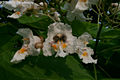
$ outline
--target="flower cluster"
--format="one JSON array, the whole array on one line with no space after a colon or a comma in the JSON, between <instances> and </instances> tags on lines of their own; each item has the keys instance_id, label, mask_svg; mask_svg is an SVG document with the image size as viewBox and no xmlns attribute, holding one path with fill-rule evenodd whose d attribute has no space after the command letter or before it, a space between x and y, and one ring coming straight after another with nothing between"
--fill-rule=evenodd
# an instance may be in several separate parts
<instances>
[{"instance_id":1,"label":"flower cluster","mask_svg":"<svg viewBox=\"0 0 120 80\"><path fill-rule=\"evenodd\" d=\"M9 0L11 1L6 1L2 3L3 7L5 7L7 9L12 11L12 10L16 13L12 13L14 14L8 16L8 17L16 19L17 18L19 18L28 11L30 10L33 11L31 10L36 10L36 12L39 8L39 5L33 2L33 0Z\"/></svg>"},{"instance_id":2,"label":"flower cluster","mask_svg":"<svg viewBox=\"0 0 120 80\"><path fill-rule=\"evenodd\" d=\"M54 19L56 21L60 21L60 17L59 19L60 14L53 8L49 9L51 10L47 9L47 3L42 2L38 3L35 3L34 0L11 0L9 1L0 1L0 5L3 5L1 6L11 11L15 11L14 12L12 15L8 15L8 18L18 19L19 18L23 15L26 14L27 16L27 14L31 16L34 15L37 17L40 17L42 15L50 16L50 18ZM42 13L46 11L47 11L46 13Z\"/></svg>"},{"instance_id":3,"label":"flower cluster","mask_svg":"<svg viewBox=\"0 0 120 80\"><path fill-rule=\"evenodd\" d=\"M69 2L66 2L63 9L67 10L68 11L67 14L67 18L69 21L73 21L74 19L82 21L89 20L90 20L90 18L86 18L83 13L84 11L89 9L93 3L94 4L95 4L99 1L97 0L71 0L71 2L67 3Z\"/></svg>"},{"instance_id":4,"label":"flower cluster","mask_svg":"<svg viewBox=\"0 0 120 80\"><path fill-rule=\"evenodd\" d=\"M11 15L8 15L9 18L13 18L15 19L19 18L23 15L28 13L32 13L33 14L37 17L41 17L39 16L44 15L50 16L53 20L58 21L60 21L60 14L54 9L56 8L52 8L48 9L48 4L45 2L34 3L37 1L31 0L11 0L9 1L0 1L0 3L2 6L3 7L9 10L13 11L15 12ZM67 11L67 15L66 16L69 21L78 20L82 21L91 20L91 18L86 18L83 13L84 11L89 9L90 7L91 9L91 5L95 4L94 5L99 1L97 0L71 0L71 2L67 2L65 3L63 9L62 7L60 8L65 10Z\"/></svg>"},{"instance_id":5,"label":"flower cluster","mask_svg":"<svg viewBox=\"0 0 120 80\"><path fill-rule=\"evenodd\" d=\"M70 25L59 22L56 22L48 26L48 32L47 36L48 36L45 41L46 42L43 42L43 38L42 37L34 36L31 30L28 28L19 29L17 33L18 34L22 36L23 36L23 40L24 42L22 48L16 52L16 53L11 61L12 62L17 63L24 59L25 59L25 57L29 55L33 55L34 56L39 55L41 48L43 51L43 55L46 56L53 56L51 55L55 54L55 57L64 57L70 54L72 54L77 53L80 59L82 59L82 62L86 64L91 63L95 63L96 65L97 61L98 60L95 60L90 56L94 54L93 49L92 50L89 46L88 48L87 45L89 42L89 40L92 40L92 36L86 32L84 33L80 36L78 38L72 35L72 27L71 29Z\"/></svg>"},{"instance_id":6,"label":"flower cluster","mask_svg":"<svg viewBox=\"0 0 120 80\"><path fill-rule=\"evenodd\" d=\"M92 40L92 36L86 32L77 38L77 37L72 35L72 29L70 25L62 23L59 17L61 15L53 8L47 9L48 5L47 3L43 2L35 3L35 1L33 0L11 0L9 1L4 1L0 2L0 3L2 6L2 7L15 12L7 17L16 19L21 17L22 15L30 13L34 14L36 17L40 17L40 15L46 15L53 19L55 22L52 24L48 26L48 30L47 37L44 42L43 37L35 36L34 36L32 31L28 28L23 28L18 30L17 34L23 36L23 44L20 50L17 51L14 56L11 62L16 63L18 63L25 59L26 57L30 55L35 56L39 55L41 50L43 50L43 55L46 56L51 56L55 53L55 57L66 57L67 55L77 53L80 59L82 59L82 62L86 64L91 63L97 63L97 60L94 60L91 55L95 54L94 53L93 49L92 49L86 45L89 43L89 40ZM83 12L89 8L90 8L92 4L97 4L95 3L99 0L71 0L71 2L66 2L63 9L67 10L67 16L66 16L69 21L73 21L75 19L82 21L89 20L84 16ZM44 13L45 12L47 13ZM57 21L59 22L56 22Z\"/></svg>"},{"instance_id":7,"label":"flower cluster","mask_svg":"<svg viewBox=\"0 0 120 80\"><path fill-rule=\"evenodd\" d=\"M97 61L98 60L95 60L90 56L94 54L93 49L92 50L89 46L88 48L87 45L89 42L89 40L92 40L92 36L86 32L84 33L80 36L78 38L72 35L72 27L71 29L70 25L59 22L57 22L52 24L47 28L49 28L48 31L47 38L43 44L44 45L43 50L43 54L46 56L52 56L52 54L56 53L55 57L64 57L68 55L68 54L72 54L77 53L80 59L82 59L83 63L87 64L90 63L95 63L96 65Z\"/></svg>"}]
</instances>

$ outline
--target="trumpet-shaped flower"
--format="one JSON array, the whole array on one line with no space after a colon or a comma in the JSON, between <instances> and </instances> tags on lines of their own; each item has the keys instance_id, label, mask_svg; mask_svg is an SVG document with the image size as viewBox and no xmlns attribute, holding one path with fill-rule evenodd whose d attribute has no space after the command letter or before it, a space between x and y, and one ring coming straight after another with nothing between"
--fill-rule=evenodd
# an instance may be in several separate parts
<instances>
[{"instance_id":1,"label":"trumpet-shaped flower","mask_svg":"<svg viewBox=\"0 0 120 80\"><path fill-rule=\"evenodd\" d=\"M72 31L71 27L67 24L65 24L60 22L56 22L52 24L48 27L48 34L47 34L48 36L44 43L42 44L44 45L43 50L43 54L46 56L51 56L53 53L54 50L56 53L55 57L61 56L59 57L64 57L70 53L71 54L75 52L75 42L77 38L72 35Z\"/></svg>"},{"instance_id":2,"label":"trumpet-shaped flower","mask_svg":"<svg viewBox=\"0 0 120 80\"><path fill-rule=\"evenodd\" d=\"M29 55L35 56L39 55L40 51L42 47L42 39L40 37L36 36L33 35L32 31L28 28L22 28L24 29L19 29L17 33L18 34L22 36L23 36L23 43L24 41L22 48L16 52L14 56L11 61L11 62L16 63L20 62L26 58L24 57L27 57Z\"/></svg>"},{"instance_id":3,"label":"trumpet-shaped flower","mask_svg":"<svg viewBox=\"0 0 120 80\"><path fill-rule=\"evenodd\" d=\"M94 54L93 48L92 50L89 46L88 48L87 45L89 42L89 40L92 40L92 36L86 32L84 33L79 37L78 37L77 41L76 52L77 52L80 59L82 59L82 62L86 64L91 63L95 63L96 65L97 61L98 60L95 60L90 56Z\"/></svg>"},{"instance_id":4,"label":"trumpet-shaped flower","mask_svg":"<svg viewBox=\"0 0 120 80\"><path fill-rule=\"evenodd\" d=\"M68 10L67 17L69 21L73 21L74 19L79 20L81 21L90 20L90 18L86 18L83 13L84 11L88 9L91 5L92 4L96 4L98 0L72 0L71 3L67 3L64 5L64 9Z\"/></svg>"},{"instance_id":5,"label":"trumpet-shaped flower","mask_svg":"<svg viewBox=\"0 0 120 80\"><path fill-rule=\"evenodd\" d=\"M13 10L16 12L14 13L13 14L8 16L8 17L13 18L15 19L20 17L28 11L31 10L35 10L39 9L39 5L31 1L34 1L32 0L9 0L11 1L6 1L2 3L3 7L4 7L9 10Z\"/></svg>"},{"instance_id":6,"label":"trumpet-shaped flower","mask_svg":"<svg viewBox=\"0 0 120 80\"><path fill-rule=\"evenodd\" d=\"M23 15L19 12L16 12L11 15L8 15L9 18L13 18L16 19L22 16Z\"/></svg>"},{"instance_id":7,"label":"trumpet-shaped flower","mask_svg":"<svg viewBox=\"0 0 120 80\"><path fill-rule=\"evenodd\" d=\"M90 56L94 54L94 53L93 49L92 49L88 47L84 47L86 48L82 48L81 47L80 52L78 55L81 60L82 58L82 62L86 64L91 63L92 63L96 64L97 62L97 60L95 60Z\"/></svg>"}]
</instances>

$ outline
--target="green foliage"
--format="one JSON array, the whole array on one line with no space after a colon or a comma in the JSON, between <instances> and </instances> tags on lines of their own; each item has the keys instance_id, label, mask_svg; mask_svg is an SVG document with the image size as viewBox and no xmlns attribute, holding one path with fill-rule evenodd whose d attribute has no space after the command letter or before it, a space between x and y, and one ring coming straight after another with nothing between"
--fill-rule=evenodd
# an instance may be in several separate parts
<instances>
[{"instance_id":1,"label":"green foliage","mask_svg":"<svg viewBox=\"0 0 120 80\"><path fill-rule=\"evenodd\" d=\"M28 24L32 23L37 22L44 19L48 19L48 17L46 16L40 15L42 16L37 17L34 15L29 16L25 15L24 15L18 19L19 22L23 24Z\"/></svg>"},{"instance_id":2,"label":"green foliage","mask_svg":"<svg viewBox=\"0 0 120 80\"><path fill-rule=\"evenodd\" d=\"M92 23L88 22L83 22L77 21L73 21L71 25L73 31L73 35L78 36L79 36L85 32L86 32L90 33L93 37L97 37L96 36L98 29L98 28L97 24Z\"/></svg>"},{"instance_id":3,"label":"green foliage","mask_svg":"<svg viewBox=\"0 0 120 80\"><path fill-rule=\"evenodd\" d=\"M28 57L22 62L18 64L14 64L10 63L10 61L17 50L22 46L22 42L20 42L21 38L20 36L16 35L16 28L12 27L9 25L5 26L0 28L0 38L1 36L0 41L3 43L0 43L0 57L1 55L0 61L1 59L0 66L0 71L1 73L4 72L4 74L1 74L0 79L14 80L18 79L18 80L22 79L27 80L46 80L78 80L94 80L94 79L79 61L81 60L78 60L71 55L65 58L55 58L54 56L52 57L45 57L42 55L37 56L39 57L34 57L30 56ZM7 75L7 78L5 78L5 75ZM45 28L40 28L40 30L43 29ZM45 24L44 21L42 25ZM46 24L49 25L49 24L50 23ZM38 30L37 31L39 34ZM44 27L43 25L42 27Z\"/></svg>"},{"instance_id":4,"label":"green foliage","mask_svg":"<svg viewBox=\"0 0 120 80\"><path fill-rule=\"evenodd\" d=\"M4 72L5 73L0 75L0 79L14 80L18 79L19 80L21 79L26 80L57 80L87 80L92 80L94 79L87 71L72 55L65 58L61 58L47 57L42 56L44 55L40 55L36 57L29 56L22 62L18 64L14 64L10 63L10 61L14 54L18 48L14 48L14 47L19 44L15 42L19 41L17 40L20 39L19 36L15 35L16 36L13 36L5 43L4 44L0 49L1 50L0 57L1 55L0 61L1 59L0 66L0 72ZM3 77L6 75L7 75L7 78ZM6 37L3 37L3 39L6 39Z\"/></svg>"},{"instance_id":5,"label":"green foliage","mask_svg":"<svg viewBox=\"0 0 120 80\"><path fill-rule=\"evenodd\" d=\"M21 46L22 45L21 38L20 36L16 35L17 28L10 24L6 24L5 26L0 28L0 37L3 37L1 38L0 39L0 51L1 59L0 57L1 63L0 61L1 72L3 72L5 73L0 76L0 79L4 79L3 75L4 76L7 75L7 78L5 79L12 80L18 79L29 80L27 79L32 80L67 80L94 80L94 76L93 67L92 65L89 65L89 67L86 67L86 65L82 65L81 62L77 56L78 55L71 55L65 58L54 58L54 56L52 57L45 57L42 55L37 56L39 57L34 57L30 56L28 57L22 62L18 64L11 64L10 61L14 54ZM111 57L115 54L114 51L119 53L120 49L119 42L118 36L119 38L119 30L114 30L110 29L108 30L104 30L107 28L103 28L101 36L100 35L101 39L97 48L97 52L96 54L98 57L98 65L100 66L104 66L104 68L105 70L108 65L114 66L114 68L117 64L117 68L118 67L117 63L113 62L117 60L110 61ZM73 35L78 36L85 32L89 32L95 39L98 29L98 28L97 24L86 22L73 21L71 24L71 26L73 30ZM51 23L50 21L43 18L44 19L40 20L32 22L32 20L29 24L25 23L35 30L33 30L34 34L36 31L37 35L39 35L46 36L48 27L47 26ZM104 73L106 75L103 71L98 68L97 69L97 74L100 74L101 76L98 76L99 78L103 78L106 76L102 76L104 74L101 73ZM90 46L94 48L95 43L96 42L92 41L90 42ZM109 39L112 37L114 39ZM91 67L91 70L88 69ZM47 24L45 23L48 22ZM109 70L108 73L109 75Z\"/></svg>"},{"instance_id":6,"label":"green foliage","mask_svg":"<svg viewBox=\"0 0 120 80\"><path fill-rule=\"evenodd\" d=\"M120 30L118 29L114 29L116 30L112 29L110 30L105 32L101 34L101 38L120 38Z\"/></svg>"},{"instance_id":7,"label":"green foliage","mask_svg":"<svg viewBox=\"0 0 120 80\"><path fill-rule=\"evenodd\" d=\"M102 29L100 35L101 36L98 36L98 32L100 27L99 24L88 22L82 22L74 20L74 21L70 23L70 22L66 20L65 16L61 16L61 21L65 23L69 23L70 26L71 24L73 35L78 37L79 36L85 32L87 32L91 34L94 39L97 39L97 41L90 41L90 43L88 46L92 47L95 51L95 55L93 57L98 59L98 63L96 65L90 64L87 65L82 63L77 54L73 54L68 56L64 58L55 58L54 56L50 57L46 57L42 55L42 50L40 55L36 57L34 56L28 56L25 60L18 64L14 64L10 63L10 61L17 50L21 48L23 42L22 41L22 37L16 34L16 31L20 28L27 27L31 28L34 34L37 35L42 36L45 38L47 37L47 33L48 27L53 21L47 16L43 16L42 14L39 18L33 15L30 16L24 15L20 18L17 20L10 19L6 17L10 12L6 10L1 10L0 12L2 19L1 21L0 19L0 80L98 80L120 80L120 63L119 65L120 57L120 28L116 29L112 27L110 27L106 28L106 25L102 23ZM107 10L111 4L112 0L105 0L105 3L103 7L106 6L104 11L108 11ZM56 0L52 0L54 1L51 1L50 5L59 9L60 8L57 4L58 2L59 0L55 2L56 4L52 4ZM100 17L101 22L105 22L106 20L105 21ZM60 12L65 14L66 10L65 12L64 10ZM96 44L98 40L98 44L96 46ZM4 11L4 16L2 11ZM105 17L104 15L101 17ZM111 25L113 25L112 22Z\"/></svg>"}]
</instances>

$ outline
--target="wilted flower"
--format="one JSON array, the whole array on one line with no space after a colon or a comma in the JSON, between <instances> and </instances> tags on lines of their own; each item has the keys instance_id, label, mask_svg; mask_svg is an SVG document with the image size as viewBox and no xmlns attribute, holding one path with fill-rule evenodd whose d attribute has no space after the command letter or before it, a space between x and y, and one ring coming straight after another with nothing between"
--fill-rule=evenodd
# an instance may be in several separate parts
<instances>
[{"instance_id":1,"label":"wilted flower","mask_svg":"<svg viewBox=\"0 0 120 80\"><path fill-rule=\"evenodd\" d=\"M81 21L90 20L90 18L86 18L83 13L84 11L88 9L91 5L92 4L96 4L98 0L72 0L71 3L66 3L64 7L64 9L68 10L67 17L69 21L73 21L74 19L79 20Z\"/></svg>"},{"instance_id":2,"label":"wilted flower","mask_svg":"<svg viewBox=\"0 0 120 80\"><path fill-rule=\"evenodd\" d=\"M75 43L77 38L72 35L72 31L71 27L67 24L65 24L60 22L56 22L52 24L48 27L48 35L47 33L48 36L44 43L42 44L44 45L43 50L43 54L46 56L51 56L53 53L53 51L57 52L56 56L54 57L61 56L59 57L64 57L70 53L71 53L71 54L75 52Z\"/></svg>"},{"instance_id":3,"label":"wilted flower","mask_svg":"<svg viewBox=\"0 0 120 80\"><path fill-rule=\"evenodd\" d=\"M32 0L12 0L8 1L4 1L2 4L2 6L9 10L13 10L16 12L11 15L7 17L14 18L15 19L20 17L28 11L30 10L33 11L31 10L35 10L39 9L39 5L31 1L34 1Z\"/></svg>"},{"instance_id":4,"label":"wilted flower","mask_svg":"<svg viewBox=\"0 0 120 80\"><path fill-rule=\"evenodd\" d=\"M88 48L87 45L89 42L89 40L92 40L92 36L86 32L84 33L79 37L78 37L77 41L76 52L77 52L80 59L82 59L82 62L86 64L91 63L95 63L96 65L97 61L98 60L95 60L90 56L94 54L93 48L92 50L89 46Z\"/></svg>"},{"instance_id":5,"label":"wilted flower","mask_svg":"<svg viewBox=\"0 0 120 80\"><path fill-rule=\"evenodd\" d=\"M22 48L16 52L12 60L11 61L11 62L16 63L20 62L25 59L26 56L30 55L35 56L39 55L41 49L43 45L42 46L43 40L41 37L35 36L33 35L32 31L28 28L22 28L24 29L19 29L17 33L18 34L22 36L23 36L23 43L24 41Z\"/></svg>"}]
</instances>

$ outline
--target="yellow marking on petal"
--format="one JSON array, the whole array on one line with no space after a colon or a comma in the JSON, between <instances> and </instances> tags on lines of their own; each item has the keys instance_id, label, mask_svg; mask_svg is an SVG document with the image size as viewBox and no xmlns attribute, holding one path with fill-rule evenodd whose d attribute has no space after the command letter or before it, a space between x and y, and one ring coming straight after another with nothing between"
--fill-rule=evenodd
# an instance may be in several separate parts
<instances>
[{"instance_id":1,"label":"yellow marking on petal","mask_svg":"<svg viewBox=\"0 0 120 80\"><path fill-rule=\"evenodd\" d=\"M59 44L59 41L57 41L57 44Z\"/></svg>"},{"instance_id":2,"label":"yellow marking on petal","mask_svg":"<svg viewBox=\"0 0 120 80\"><path fill-rule=\"evenodd\" d=\"M61 44L63 44L63 41L61 39Z\"/></svg>"},{"instance_id":3,"label":"yellow marking on petal","mask_svg":"<svg viewBox=\"0 0 120 80\"><path fill-rule=\"evenodd\" d=\"M20 14L19 10L18 12L16 12L17 15L21 15Z\"/></svg>"},{"instance_id":4,"label":"yellow marking on petal","mask_svg":"<svg viewBox=\"0 0 120 80\"><path fill-rule=\"evenodd\" d=\"M53 50L57 50L57 46L56 45L52 45L52 47L55 49Z\"/></svg>"},{"instance_id":5,"label":"yellow marking on petal","mask_svg":"<svg viewBox=\"0 0 120 80\"><path fill-rule=\"evenodd\" d=\"M28 38L23 38L22 40L26 41L30 39Z\"/></svg>"},{"instance_id":6,"label":"yellow marking on petal","mask_svg":"<svg viewBox=\"0 0 120 80\"><path fill-rule=\"evenodd\" d=\"M85 50L82 55L83 56L88 56L88 54Z\"/></svg>"},{"instance_id":7,"label":"yellow marking on petal","mask_svg":"<svg viewBox=\"0 0 120 80\"><path fill-rule=\"evenodd\" d=\"M78 0L81 2L87 2L87 0Z\"/></svg>"},{"instance_id":8,"label":"yellow marking on petal","mask_svg":"<svg viewBox=\"0 0 120 80\"><path fill-rule=\"evenodd\" d=\"M22 47L19 51L19 53L23 53L27 51L27 49L23 48Z\"/></svg>"},{"instance_id":9,"label":"yellow marking on petal","mask_svg":"<svg viewBox=\"0 0 120 80\"><path fill-rule=\"evenodd\" d=\"M67 44L63 43L62 46L63 49L67 47Z\"/></svg>"}]
</instances>

